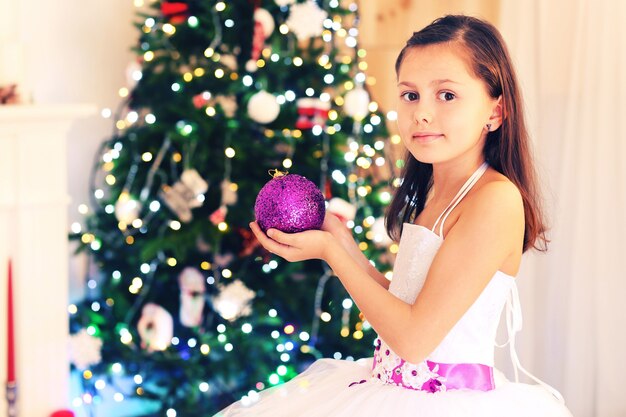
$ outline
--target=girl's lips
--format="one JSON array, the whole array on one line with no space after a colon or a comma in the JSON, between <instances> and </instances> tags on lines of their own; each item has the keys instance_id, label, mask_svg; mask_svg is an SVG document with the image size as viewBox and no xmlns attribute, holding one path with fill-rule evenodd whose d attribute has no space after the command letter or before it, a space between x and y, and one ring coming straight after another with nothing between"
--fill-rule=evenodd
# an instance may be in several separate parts
<instances>
[{"instance_id":1,"label":"girl's lips","mask_svg":"<svg viewBox=\"0 0 626 417\"><path fill-rule=\"evenodd\" d=\"M426 143L434 141L444 136L441 134L433 133L429 132L425 132L423 133L418 133L413 135L413 138L417 141L421 143Z\"/></svg>"}]
</instances>

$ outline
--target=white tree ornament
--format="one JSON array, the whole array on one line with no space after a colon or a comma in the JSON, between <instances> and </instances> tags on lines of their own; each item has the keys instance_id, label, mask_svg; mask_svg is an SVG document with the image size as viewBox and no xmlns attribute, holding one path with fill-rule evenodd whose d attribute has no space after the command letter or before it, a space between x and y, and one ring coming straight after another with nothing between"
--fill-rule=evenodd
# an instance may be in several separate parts
<instances>
[{"instance_id":1,"label":"white tree ornament","mask_svg":"<svg viewBox=\"0 0 626 417\"><path fill-rule=\"evenodd\" d=\"M69 361L79 369L86 369L92 365L96 365L101 362L101 357L102 339L89 335L86 329L82 329L78 332L70 336L69 343Z\"/></svg>"},{"instance_id":2,"label":"white tree ornament","mask_svg":"<svg viewBox=\"0 0 626 417\"><path fill-rule=\"evenodd\" d=\"M179 316L181 324L187 327L195 327L200 325L202 321L202 317L205 301L204 295L206 290L204 275L197 269L192 267L188 267L183 269L178 278L180 291L180 307Z\"/></svg>"},{"instance_id":3,"label":"white tree ornament","mask_svg":"<svg viewBox=\"0 0 626 417\"><path fill-rule=\"evenodd\" d=\"M357 120L363 119L368 113L368 109L370 101L370 97L366 90L363 87L359 86L352 90L347 93L344 98L344 109L345 113Z\"/></svg>"},{"instance_id":4,"label":"white tree ornament","mask_svg":"<svg viewBox=\"0 0 626 417\"><path fill-rule=\"evenodd\" d=\"M272 33L275 27L274 17L265 9L261 8L257 8L254 13L254 20L262 24L264 37L268 38Z\"/></svg>"},{"instance_id":5,"label":"white tree ornament","mask_svg":"<svg viewBox=\"0 0 626 417\"><path fill-rule=\"evenodd\" d=\"M239 317L248 315L252 312L250 304L251 300L255 297L255 292L246 287L240 280L234 280L231 284L221 287L221 291L217 296L213 297L213 305L215 310L225 319L231 321Z\"/></svg>"},{"instance_id":6,"label":"white tree ornament","mask_svg":"<svg viewBox=\"0 0 626 417\"><path fill-rule=\"evenodd\" d=\"M265 124L270 123L276 119L280 112L280 106L276 100L275 96L267 92L262 90L252 96L249 101L247 107L249 116L251 119L259 123Z\"/></svg>"},{"instance_id":7,"label":"white tree ornament","mask_svg":"<svg viewBox=\"0 0 626 417\"><path fill-rule=\"evenodd\" d=\"M314 1L309 0L308 2L295 4L290 7L290 15L286 22L287 25L290 31L294 33L299 40L306 40L312 37L316 37L321 35L324 29L323 24L328 15L326 11L320 9Z\"/></svg>"},{"instance_id":8,"label":"white tree ornament","mask_svg":"<svg viewBox=\"0 0 626 417\"><path fill-rule=\"evenodd\" d=\"M238 194L234 185L230 180L224 179L221 184L221 190L222 194L221 205L233 205L237 203L238 198Z\"/></svg>"},{"instance_id":9,"label":"white tree ornament","mask_svg":"<svg viewBox=\"0 0 626 417\"><path fill-rule=\"evenodd\" d=\"M194 197L197 201L197 196L206 193L208 190L208 184L200 175L195 169L185 169L181 175L180 181L194 194Z\"/></svg>"},{"instance_id":10,"label":"white tree ornament","mask_svg":"<svg viewBox=\"0 0 626 417\"><path fill-rule=\"evenodd\" d=\"M137 330L141 338L141 346L149 352L165 350L171 343L173 335L173 319L170 313L162 307L154 303L147 303L142 310L142 314L137 324Z\"/></svg>"},{"instance_id":11,"label":"white tree ornament","mask_svg":"<svg viewBox=\"0 0 626 417\"><path fill-rule=\"evenodd\" d=\"M235 95L230 95L226 96L222 95L215 96L215 103L221 107L227 117L234 117L235 114L238 107Z\"/></svg>"},{"instance_id":12,"label":"white tree ornament","mask_svg":"<svg viewBox=\"0 0 626 417\"><path fill-rule=\"evenodd\" d=\"M256 61L251 59L252 60L248 60L245 65L245 68L247 72L252 73L256 72L258 69L257 63Z\"/></svg>"},{"instance_id":13,"label":"white tree ornament","mask_svg":"<svg viewBox=\"0 0 626 417\"><path fill-rule=\"evenodd\" d=\"M220 56L220 63L222 64L228 68L233 71L236 71L238 66L237 61L235 56L231 54L224 54Z\"/></svg>"},{"instance_id":14,"label":"white tree ornament","mask_svg":"<svg viewBox=\"0 0 626 417\"><path fill-rule=\"evenodd\" d=\"M181 175L181 179L171 186L164 185L160 192L160 196L166 204L178 217L182 221L186 223L192 220L193 216L190 209L200 207L204 204L204 195L207 191L209 186L207 182L203 179L195 169L185 169Z\"/></svg>"}]
</instances>

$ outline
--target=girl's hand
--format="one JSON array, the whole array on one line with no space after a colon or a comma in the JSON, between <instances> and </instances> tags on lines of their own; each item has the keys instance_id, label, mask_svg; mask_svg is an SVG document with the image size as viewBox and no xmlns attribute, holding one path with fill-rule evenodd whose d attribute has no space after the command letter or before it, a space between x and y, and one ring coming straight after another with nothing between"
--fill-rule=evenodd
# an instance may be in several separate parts
<instances>
[{"instance_id":1,"label":"girl's hand","mask_svg":"<svg viewBox=\"0 0 626 417\"><path fill-rule=\"evenodd\" d=\"M333 235L336 236L346 232L348 229L345 223L344 223L335 215L326 211L324 221L321 230L329 232Z\"/></svg>"},{"instance_id":2,"label":"girl's hand","mask_svg":"<svg viewBox=\"0 0 626 417\"><path fill-rule=\"evenodd\" d=\"M298 233L285 233L275 229L269 229L266 235L260 228L256 222L252 222L249 226L263 247L269 251L291 262L313 259L319 259L326 260L326 256L333 240L332 235L328 232L320 230L310 230Z\"/></svg>"}]
</instances>

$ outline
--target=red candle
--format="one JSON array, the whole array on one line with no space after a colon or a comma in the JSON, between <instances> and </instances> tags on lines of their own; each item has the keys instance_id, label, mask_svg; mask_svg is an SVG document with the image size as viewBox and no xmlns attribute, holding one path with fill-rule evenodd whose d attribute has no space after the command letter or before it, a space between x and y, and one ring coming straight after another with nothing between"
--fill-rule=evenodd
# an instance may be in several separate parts
<instances>
[{"instance_id":1,"label":"red candle","mask_svg":"<svg viewBox=\"0 0 626 417\"><path fill-rule=\"evenodd\" d=\"M7 383L15 383L15 374L14 329L13 304L12 272L11 261L9 259L8 268L8 291L7 296L8 300L7 305L7 316L8 320L7 331L7 357L8 361L7 370Z\"/></svg>"},{"instance_id":2,"label":"red candle","mask_svg":"<svg viewBox=\"0 0 626 417\"><path fill-rule=\"evenodd\" d=\"M64 410L59 410L54 412L49 416L52 417L75 417L74 411L66 409Z\"/></svg>"}]
</instances>

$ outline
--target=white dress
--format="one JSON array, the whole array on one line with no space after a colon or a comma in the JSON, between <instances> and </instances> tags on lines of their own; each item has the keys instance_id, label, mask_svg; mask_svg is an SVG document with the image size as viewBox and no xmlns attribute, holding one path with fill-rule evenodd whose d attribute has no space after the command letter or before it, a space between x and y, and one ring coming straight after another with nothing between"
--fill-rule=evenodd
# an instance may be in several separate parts
<instances>
[{"instance_id":1,"label":"white dress","mask_svg":"<svg viewBox=\"0 0 626 417\"><path fill-rule=\"evenodd\" d=\"M260 392L253 401L238 401L215 415L219 417L249 416L266 417L375 417L383 416L404 417L462 417L466 416L493 417L571 417L561 395L554 389L526 372L520 365L514 348L515 334L521 327L521 313L515 278L498 271L492 278L478 298L424 362L417 364L406 363L378 338L375 343L374 357L352 361L328 359L318 360L302 373L286 383ZM428 270L442 242L443 221L488 167L484 163L465 184L435 224L442 219L439 234L422 226L408 223L404 225L389 291L400 299L413 304L425 281ZM516 375L519 369L539 383L534 385L510 381L494 367L494 350L497 327L505 304L507 309L507 324L510 348Z\"/></svg>"}]
</instances>

